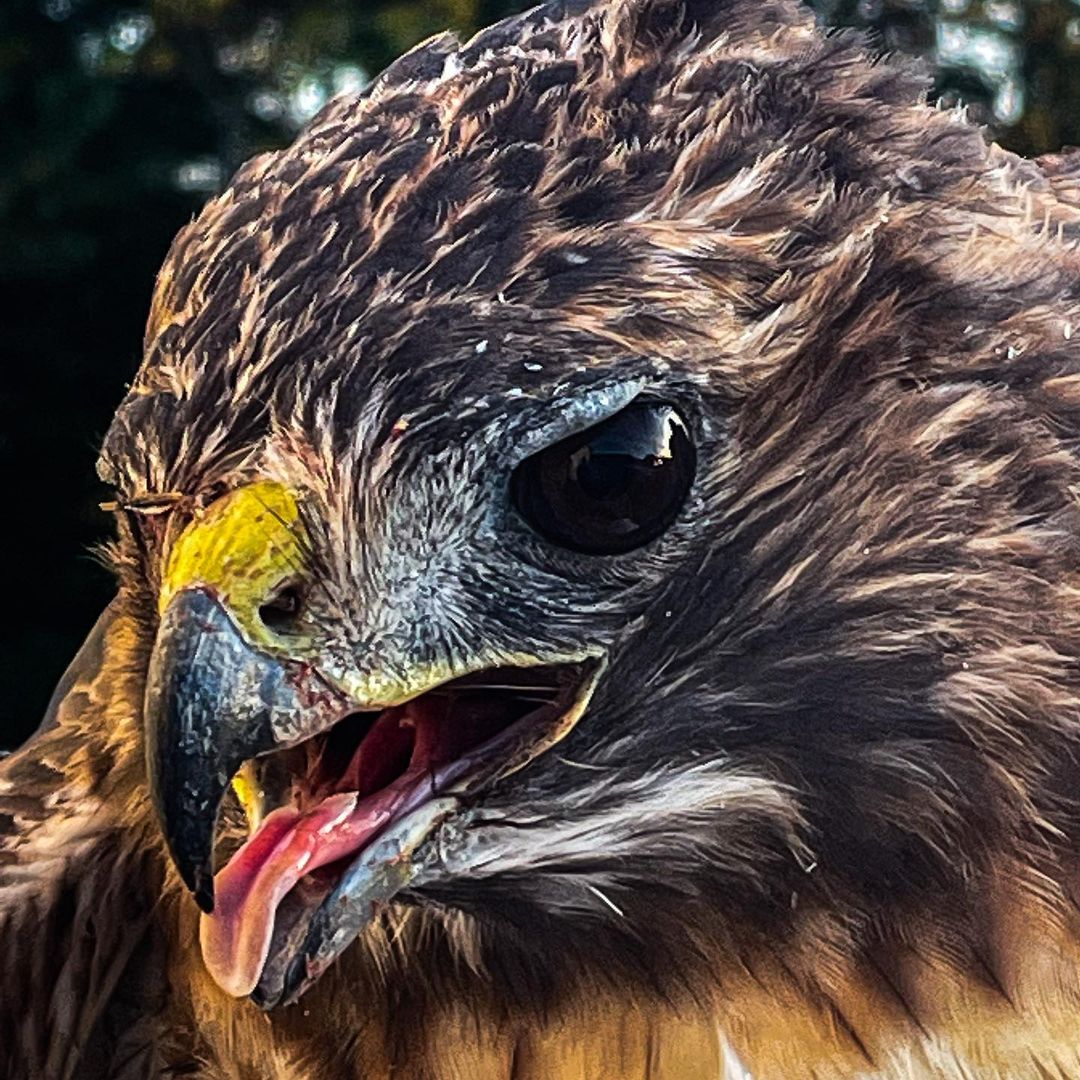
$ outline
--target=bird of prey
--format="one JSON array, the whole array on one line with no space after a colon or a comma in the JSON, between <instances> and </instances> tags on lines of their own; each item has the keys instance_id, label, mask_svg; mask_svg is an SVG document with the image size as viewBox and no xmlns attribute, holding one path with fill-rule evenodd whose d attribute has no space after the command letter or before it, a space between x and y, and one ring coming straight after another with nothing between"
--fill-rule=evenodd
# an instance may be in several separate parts
<instances>
[{"instance_id":1,"label":"bird of prey","mask_svg":"<svg viewBox=\"0 0 1080 1080\"><path fill-rule=\"evenodd\" d=\"M564 0L507 20L465 42L441 35L402 57L357 98L333 101L286 150L253 159L176 239L155 288L142 365L105 439L99 473L115 490L117 594L59 687L40 732L0 769L0 1072L7 1077L364 1078L368 1080L635 1080L1080 1077L1080 168L1067 156L1029 163L992 146L962 113L928 105L925 78L908 64L876 60L858 35L825 33L788 0Z\"/></svg>"}]
</instances>

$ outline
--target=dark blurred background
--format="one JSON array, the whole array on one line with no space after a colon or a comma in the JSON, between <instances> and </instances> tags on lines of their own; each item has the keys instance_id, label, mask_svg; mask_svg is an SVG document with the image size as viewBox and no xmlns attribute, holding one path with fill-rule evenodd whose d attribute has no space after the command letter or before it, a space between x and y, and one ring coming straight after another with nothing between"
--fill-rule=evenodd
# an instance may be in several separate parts
<instances>
[{"instance_id":1,"label":"dark blurred background","mask_svg":"<svg viewBox=\"0 0 1080 1080\"><path fill-rule=\"evenodd\" d=\"M23 600L9 606L0 647L0 747L15 745L36 726L54 683L111 593L111 579L91 558L91 547L108 535L111 523L97 505L108 496L93 476L97 445L139 359L140 339L154 275L172 236L253 152L284 144L332 95L355 92L397 54L448 25L466 33L529 4L495 0L233 0L3 0L0 4L0 294L4 302L0 423L9 597L25 589ZM936 70L936 93L949 103L962 102L1008 147L1030 155L1080 143L1080 0L816 0L823 22L871 26L883 48L923 54Z\"/></svg>"}]
</instances>

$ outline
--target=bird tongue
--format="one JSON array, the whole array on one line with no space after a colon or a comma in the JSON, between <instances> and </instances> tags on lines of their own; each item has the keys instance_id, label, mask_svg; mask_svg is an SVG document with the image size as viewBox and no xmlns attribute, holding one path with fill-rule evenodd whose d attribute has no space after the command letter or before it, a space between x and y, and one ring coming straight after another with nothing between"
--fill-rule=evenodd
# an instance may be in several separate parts
<instances>
[{"instance_id":1,"label":"bird tongue","mask_svg":"<svg viewBox=\"0 0 1080 1080\"><path fill-rule=\"evenodd\" d=\"M430 699L425 695L400 707L384 710L331 787L339 789L301 810L291 806L276 808L216 875L214 912L200 918L200 942L205 965L219 986L234 997L247 996L257 986L273 943L276 918L288 925L302 907L317 906L328 892L313 879L303 880L314 871L360 851L393 820L415 808L433 794L434 772L501 728L512 715L504 703L458 695L452 724L444 724L451 704L447 698ZM295 902L281 909L286 897Z\"/></svg>"},{"instance_id":2,"label":"bird tongue","mask_svg":"<svg viewBox=\"0 0 1080 1080\"><path fill-rule=\"evenodd\" d=\"M277 910L283 899L305 875L359 850L388 823L410 792L427 787L421 782L429 775L424 768L413 768L398 778L392 785L363 799L355 792L334 793L304 812L286 806L269 813L259 828L215 877L215 905L213 914L200 917L200 942L205 965L219 986L234 997L246 996L255 988L269 953Z\"/></svg>"}]
</instances>

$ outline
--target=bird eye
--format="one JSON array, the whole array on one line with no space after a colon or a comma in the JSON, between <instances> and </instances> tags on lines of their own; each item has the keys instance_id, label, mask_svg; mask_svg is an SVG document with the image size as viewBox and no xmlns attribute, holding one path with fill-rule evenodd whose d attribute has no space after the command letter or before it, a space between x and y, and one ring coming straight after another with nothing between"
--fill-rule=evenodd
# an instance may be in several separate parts
<instances>
[{"instance_id":1,"label":"bird eye","mask_svg":"<svg viewBox=\"0 0 1080 1080\"><path fill-rule=\"evenodd\" d=\"M583 553L611 555L630 551L656 538L673 523L689 491L695 473L696 453L683 420L671 405L643 401L524 460L511 477L511 498L518 511L537 532L555 544Z\"/></svg>"}]
</instances>

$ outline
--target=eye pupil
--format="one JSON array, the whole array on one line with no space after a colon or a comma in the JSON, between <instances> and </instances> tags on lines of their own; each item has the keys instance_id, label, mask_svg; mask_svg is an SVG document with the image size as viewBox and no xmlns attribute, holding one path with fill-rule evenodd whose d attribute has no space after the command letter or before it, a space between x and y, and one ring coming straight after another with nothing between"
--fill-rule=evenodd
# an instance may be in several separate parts
<instances>
[{"instance_id":1,"label":"eye pupil","mask_svg":"<svg viewBox=\"0 0 1080 1080\"><path fill-rule=\"evenodd\" d=\"M511 480L513 503L533 528L548 540L566 548L590 554L617 554L642 546L663 533L675 519L693 481L696 455L685 425L673 406L656 403L636 403L597 425L545 449L518 465Z\"/></svg>"},{"instance_id":2,"label":"eye pupil","mask_svg":"<svg viewBox=\"0 0 1080 1080\"><path fill-rule=\"evenodd\" d=\"M623 493L630 482L634 465L633 461L625 456L608 453L593 455L586 446L579 454L579 462L572 472L572 478L581 488L584 494L599 501L613 501Z\"/></svg>"}]
</instances>

